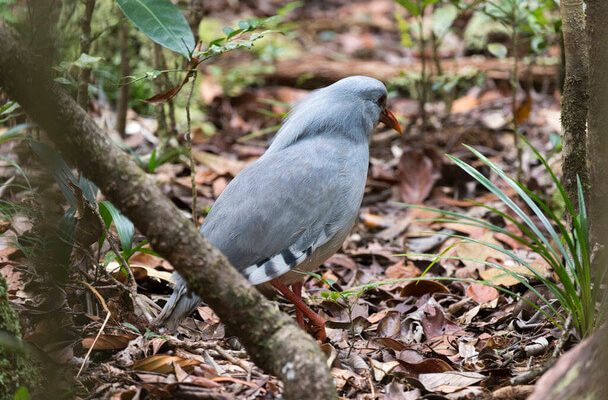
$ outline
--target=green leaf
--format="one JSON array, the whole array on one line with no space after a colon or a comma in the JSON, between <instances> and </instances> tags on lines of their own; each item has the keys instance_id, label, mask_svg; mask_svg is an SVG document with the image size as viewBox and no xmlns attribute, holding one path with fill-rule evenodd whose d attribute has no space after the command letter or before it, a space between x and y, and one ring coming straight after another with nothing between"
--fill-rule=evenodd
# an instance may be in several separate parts
<instances>
[{"instance_id":1,"label":"green leaf","mask_svg":"<svg viewBox=\"0 0 608 400\"><path fill-rule=\"evenodd\" d=\"M490 53L498 58L504 58L508 55L508 50L505 45L504 45L500 43L491 43L489 44L488 44L487 48Z\"/></svg>"},{"instance_id":2,"label":"green leaf","mask_svg":"<svg viewBox=\"0 0 608 400\"><path fill-rule=\"evenodd\" d=\"M162 46L182 55L190 60L190 53L195 49L195 40L192 32L185 18L179 9L169 0L117 0L118 5L129 20L147 36L152 40Z\"/></svg>"},{"instance_id":3,"label":"green leaf","mask_svg":"<svg viewBox=\"0 0 608 400\"><path fill-rule=\"evenodd\" d=\"M30 399L30 395L28 390L26 387L22 386L20 386L15 393L13 397L13 400L28 400Z\"/></svg>"},{"instance_id":4,"label":"green leaf","mask_svg":"<svg viewBox=\"0 0 608 400\"><path fill-rule=\"evenodd\" d=\"M110 202L106 200L99 203L99 211L107 227L113 222L114 224L120 240L122 250L129 252L131 250L135 231L134 226L130 220L120 213L120 211Z\"/></svg>"},{"instance_id":5,"label":"green leaf","mask_svg":"<svg viewBox=\"0 0 608 400\"><path fill-rule=\"evenodd\" d=\"M126 328L134 332L134 333L141 334L140 330L135 326L132 324L128 322L123 322L122 325Z\"/></svg>"},{"instance_id":6,"label":"green leaf","mask_svg":"<svg viewBox=\"0 0 608 400\"><path fill-rule=\"evenodd\" d=\"M8 102L1 106L0 107L0 115L4 116L9 114L19 109L21 107L20 106L17 102L9 101Z\"/></svg>"},{"instance_id":7,"label":"green leaf","mask_svg":"<svg viewBox=\"0 0 608 400\"><path fill-rule=\"evenodd\" d=\"M73 62L73 66L74 65L79 68L84 69L90 69L96 66L102 59L102 57L92 56L89 55L85 53L82 53L77 60Z\"/></svg>"},{"instance_id":8,"label":"green leaf","mask_svg":"<svg viewBox=\"0 0 608 400\"><path fill-rule=\"evenodd\" d=\"M419 16L421 12L420 8L418 6L415 1L409 0L396 0L398 4L399 4L405 8L414 16Z\"/></svg>"},{"instance_id":9,"label":"green leaf","mask_svg":"<svg viewBox=\"0 0 608 400\"><path fill-rule=\"evenodd\" d=\"M148 164L148 172L153 174L154 173L157 166L157 148L155 147L152 151L150 155L150 158Z\"/></svg>"},{"instance_id":10,"label":"green leaf","mask_svg":"<svg viewBox=\"0 0 608 400\"><path fill-rule=\"evenodd\" d=\"M458 10L453 4L449 4L445 6L435 9L433 13L432 22L432 30L436 38L440 38L444 37L448 32L455 20L458 14Z\"/></svg>"},{"instance_id":11,"label":"green leaf","mask_svg":"<svg viewBox=\"0 0 608 400\"><path fill-rule=\"evenodd\" d=\"M72 84L74 83L66 78L62 77L58 77L54 79L54 81L63 85L69 86L74 85Z\"/></svg>"},{"instance_id":12,"label":"green leaf","mask_svg":"<svg viewBox=\"0 0 608 400\"><path fill-rule=\"evenodd\" d=\"M21 140L26 137L21 133L29 128L34 126L30 124L24 123L15 126L9 129L3 134L0 137L0 144L6 143L6 142L14 140Z\"/></svg>"}]
</instances>

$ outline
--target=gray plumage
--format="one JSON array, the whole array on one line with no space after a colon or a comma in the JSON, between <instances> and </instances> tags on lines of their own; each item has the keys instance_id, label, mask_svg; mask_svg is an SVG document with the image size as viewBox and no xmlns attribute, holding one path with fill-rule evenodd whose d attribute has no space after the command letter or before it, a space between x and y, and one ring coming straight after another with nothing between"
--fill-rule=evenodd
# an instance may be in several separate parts
<instances>
[{"instance_id":1,"label":"gray plumage","mask_svg":"<svg viewBox=\"0 0 608 400\"><path fill-rule=\"evenodd\" d=\"M318 267L340 247L354 224L364 192L369 156L369 138L378 122L386 101L386 88L379 80L363 76L353 76L311 93L293 108L266 153L236 176L218 198L201 227L201 233L228 258L231 263L253 284L262 289L267 288L270 280L279 278L288 285L306 277L297 271L309 271ZM183 318L193 311L201 300L195 295L189 294L179 275L175 274L176 283L174 291L158 318L158 323L174 331Z\"/></svg>"}]
</instances>

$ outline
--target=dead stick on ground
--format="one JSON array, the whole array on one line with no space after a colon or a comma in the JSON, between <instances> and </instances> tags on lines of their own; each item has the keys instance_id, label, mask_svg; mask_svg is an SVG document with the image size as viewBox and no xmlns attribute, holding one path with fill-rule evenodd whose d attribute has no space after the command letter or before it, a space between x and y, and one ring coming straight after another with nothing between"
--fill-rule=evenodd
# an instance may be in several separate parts
<instances>
[{"instance_id":1,"label":"dead stick on ground","mask_svg":"<svg viewBox=\"0 0 608 400\"><path fill-rule=\"evenodd\" d=\"M106 313L106 316L94 340L86 354L82 364L76 376L77 379L83 370L89 358L91 353L111 316L111 313L104 299L94 287L86 282L82 281L85 286L91 290L98 300Z\"/></svg>"}]
</instances>

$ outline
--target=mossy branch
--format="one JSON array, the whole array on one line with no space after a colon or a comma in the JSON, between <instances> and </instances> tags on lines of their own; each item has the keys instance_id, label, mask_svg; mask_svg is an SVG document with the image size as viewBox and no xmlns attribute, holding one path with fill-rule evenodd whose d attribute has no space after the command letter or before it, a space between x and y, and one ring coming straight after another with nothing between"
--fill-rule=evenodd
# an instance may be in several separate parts
<instances>
[{"instance_id":1,"label":"mossy branch","mask_svg":"<svg viewBox=\"0 0 608 400\"><path fill-rule=\"evenodd\" d=\"M202 297L217 313L231 334L238 336L256 364L265 370L279 377L284 382L284 397L291 399L329 399L337 396L323 355L315 342L273 304L252 287L241 274L232 267L224 256L208 242L162 193L152 180L133 161L128 155L116 147L102 130L70 96L53 82L49 71L22 45L18 42L8 28L0 23L0 85L9 96L19 103L32 119L42 127L68 160L75 164L87 177L97 184L102 191L135 225L148 239L155 250L170 262L189 284L190 289Z\"/></svg>"}]
</instances>

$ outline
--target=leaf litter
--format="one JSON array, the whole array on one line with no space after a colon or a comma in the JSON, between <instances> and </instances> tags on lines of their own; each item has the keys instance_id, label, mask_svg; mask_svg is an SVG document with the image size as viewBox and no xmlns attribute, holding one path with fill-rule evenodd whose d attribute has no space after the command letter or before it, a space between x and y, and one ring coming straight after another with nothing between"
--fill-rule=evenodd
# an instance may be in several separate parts
<instances>
[{"instance_id":1,"label":"leaf litter","mask_svg":"<svg viewBox=\"0 0 608 400\"><path fill-rule=\"evenodd\" d=\"M507 121L502 109L509 99L486 82L483 94L471 91L452 103L453 114L435 124L429 135L414 134L403 139L386 132L378 132L371 149L371 168L359 221L340 252L326 261L319 274L325 279L307 278L304 290L305 301L328 319L330 343L323 345L339 394L345 398L489 398L509 385L509 378L544 362L557 336L552 326L539 320L536 310L526 305L537 301L506 270L524 275L534 284L534 274L498 251L472 241L453 241L451 233L509 248L531 264L537 273L550 277L552 272L543 260L508 237L455 221L438 221L437 213L416 209L404 209L400 203L424 204L489 219L484 205L499 206L498 200L455 169L441 153L460 151L459 142L479 146L508 172L514 172L515 149L507 145L512 135L503 129ZM80 378L83 394L97 398L273 398L281 394L281 383L255 366L236 338L227 335L213 310L204 304L173 334L159 332L138 313L127 293L105 276L94 282L112 312L108 325L95 341L106 315L83 285L73 284L58 296L54 296L17 246L8 241L0 249L0 272L8 281L10 301L22 307L26 339L64 365L79 365L90 348L93 354ZM256 127L276 126L278 117L251 113L250 105L280 96L291 103L301 96L304 90L285 86L252 88L232 98L215 81L205 78L200 87L212 121L222 128L225 124L218 115L233 115L223 134L195 139L199 204L211 205L234 176L263 153L269 142L264 136L238 141ZM139 293L161 306L171 290L171 265L149 253L136 253L130 260ZM177 161L159 166L153 175L162 189L185 213L191 212L189 170ZM517 114L518 122L526 121L528 138L546 152L546 114L560 109L553 93L541 94L546 108L538 113L527 95ZM345 46L353 58L373 51L375 41L387 39L372 29L362 35L346 31L327 45ZM372 12L372 24L384 25L391 17L391 10L359 2L332 6L344 15ZM5 236L20 237L32 229L32 219L19 214L1 224ZM135 152L150 149L149 134L135 130L128 140ZM51 309L70 310L74 315L70 326L57 329ZM415 117L408 98L392 99L403 117ZM403 253L445 253L447 257L432 263L430 259ZM527 304L496 288L507 288L529 299ZM121 271L119 263L104 264L111 276ZM279 299L280 308L293 315L293 307ZM423 275L443 280L405 281ZM517 232L508 219L494 222ZM314 18L323 21L324 11L313 10ZM527 170L535 171L534 159L528 158ZM480 284L478 280L489 281L496 287ZM339 292L334 299L323 294Z\"/></svg>"}]
</instances>

